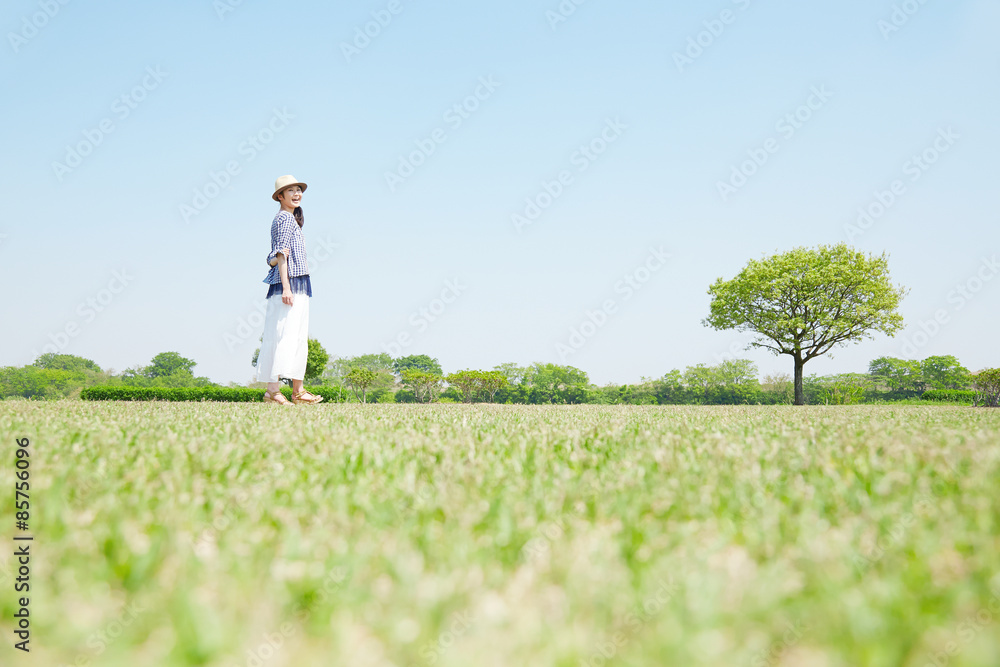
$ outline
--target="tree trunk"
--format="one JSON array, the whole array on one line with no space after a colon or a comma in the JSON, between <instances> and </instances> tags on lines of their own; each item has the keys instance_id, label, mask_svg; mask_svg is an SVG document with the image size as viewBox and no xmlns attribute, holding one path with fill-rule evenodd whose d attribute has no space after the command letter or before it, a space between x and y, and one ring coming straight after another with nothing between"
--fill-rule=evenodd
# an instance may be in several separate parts
<instances>
[{"instance_id":1,"label":"tree trunk","mask_svg":"<svg viewBox=\"0 0 1000 667\"><path fill-rule=\"evenodd\" d=\"M802 359L798 354L794 356L794 405L805 405L804 397L803 374L804 361Z\"/></svg>"}]
</instances>

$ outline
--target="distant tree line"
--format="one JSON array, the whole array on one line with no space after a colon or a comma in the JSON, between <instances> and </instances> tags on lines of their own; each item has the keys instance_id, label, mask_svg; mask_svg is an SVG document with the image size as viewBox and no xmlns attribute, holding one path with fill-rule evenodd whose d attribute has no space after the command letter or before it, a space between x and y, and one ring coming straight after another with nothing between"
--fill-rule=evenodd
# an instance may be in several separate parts
<instances>
[{"instance_id":1,"label":"distant tree line","mask_svg":"<svg viewBox=\"0 0 1000 667\"><path fill-rule=\"evenodd\" d=\"M0 367L0 398L16 397L42 399L77 398L83 388L96 385L151 387L189 387L218 386L205 377L196 377L192 371L197 362L183 357L176 352L165 352L155 356L148 365L131 367L119 373L113 369L103 370L92 360L73 355L49 353L39 356L32 364L22 367Z\"/></svg>"},{"instance_id":2,"label":"distant tree line","mask_svg":"<svg viewBox=\"0 0 1000 667\"><path fill-rule=\"evenodd\" d=\"M794 379L784 372L759 378L756 363L745 359L730 359L713 366L702 364L671 371L658 378L643 378L639 384L595 386L584 371L577 368L549 363L537 363L522 367L514 363L503 363L490 370L463 370L445 375L438 360L421 354L394 359L384 353L332 359L321 382L352 389L364 402L483 402L540 404L598 403L603 404L781 404L794 402ZM804 377L805 402L816 404L842 404L913 399L930 389L971 390L974 375L950 355L913 361L884 357L872 361L867 372Z\"/></svg>"},{"instance_id":3,"label":"distant tree line","mask_svg":"<svg viewBox=\"0 0 1000 667\"><path fill-rule=\"evenodd\" d=\"M438 360L422 354L394 358L385 353L332 358L318 341L310 340L306 383L311 386L343 388L360 403L428 403L435 402L546 404L792 404L795 397L793 377L785 373L770 374L760 378L757 365L748 359L728 359L716 365L699 364L680 370L674 369L657 378L642 378L638 384L593 385L586 372L574 367L540 362L525 366L504 362L489 370L467 369L445 374ZM194 374L196 362L175 352L162 352L148 363L117 373L112 369L104 371L92 360L70 355L44 354L29 366L0 368L0 396L43 399L76 398L83 387L99 385L145 387L215 387L220 386ZM802 384L806 404L846 404L917 399L927 390L972 390L976 377L991 378L996 375L974 375L953 356L931 356L919 362L883 356L870 362L867 372L805 377ZM230 383L229 387L258 385Z\"/></svg>"}]
</instances>

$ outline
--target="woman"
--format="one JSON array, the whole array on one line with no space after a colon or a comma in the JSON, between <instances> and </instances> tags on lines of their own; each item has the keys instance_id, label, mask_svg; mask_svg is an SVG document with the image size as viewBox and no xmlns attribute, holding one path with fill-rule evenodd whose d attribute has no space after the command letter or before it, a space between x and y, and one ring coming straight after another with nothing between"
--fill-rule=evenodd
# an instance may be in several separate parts
<instances>
[{"instance_id":1,"label":"woman","mask_svg":"<svg viewBox=\"0 0 1000 667\"><path fill-rule=\"evenodd\" d=\"M302 229L304 218L300 204L306 185L289 175L277 179L272 197L281 207L271 225L271 251L267 259L271 269L263 282L269 284L263 336L257 367L257 381L265 381L269 384L263 398L265 403L290 404L280 391L280 379L287 378L292 380L294 403L316 404L324 399L303 390L303 380L307 361L309 300L312 294Z\"/></svg>"}]
</instances>

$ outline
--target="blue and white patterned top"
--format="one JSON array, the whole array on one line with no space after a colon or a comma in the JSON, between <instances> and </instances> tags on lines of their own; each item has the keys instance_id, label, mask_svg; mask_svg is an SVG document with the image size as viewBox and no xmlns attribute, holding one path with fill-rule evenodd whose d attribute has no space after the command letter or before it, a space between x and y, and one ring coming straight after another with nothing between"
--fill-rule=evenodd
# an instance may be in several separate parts
<instances>
[{"instance_id":1,"label":"blue and white patterned top","mask_svg":"<svg viewBox=\"0 0 1000 667\"><path fill-rule=\"evenodd\" d=\"M271 268L270 263L282 249L289 248L290 252L287 258L288 275L292 283L291 279L296 277L305 276L309 273L303 233L301 229L291 213L281 210L274 218L271 228L271 251L268 255L266 261L269 266L269 272L263 282L270 285L281 284L281 278L278 264Z\"/></svg>"}]
</instances>

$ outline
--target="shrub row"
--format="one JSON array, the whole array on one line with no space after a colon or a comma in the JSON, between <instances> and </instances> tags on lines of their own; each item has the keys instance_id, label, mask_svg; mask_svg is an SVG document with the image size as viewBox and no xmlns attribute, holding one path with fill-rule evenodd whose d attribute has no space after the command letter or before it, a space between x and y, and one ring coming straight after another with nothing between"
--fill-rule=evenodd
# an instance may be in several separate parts
<instances>
[{"instance_id":1,"label":"shrub row","mask_svg":"<svg viewBox=\"0 0 1000 667\"><path fill-rule=\"evenodd\" d=\"M80 399L93 401L104 400L131 401L206 401L229 402L262 402L265 389L211 387L166 388L96 385L81 390ZM349 396L347 391L337 387L305 387L311 393L321 396L328 402L345 402ZM280 389L287 399L291 401L292 391L286 386Z\"/></svg>"},{"instance_id":2,"label":"shrub row","mask_svg":"<svg viewBox=\"0 0 1000 667\"><path fill-rule=\"evenodd\" d=\"M966 404L972 404L975 398L976 392L972 390L927 390L921 396L921 400L956 402Z\"/></svg>"}]
</instances>

